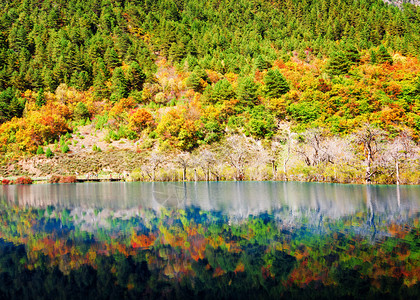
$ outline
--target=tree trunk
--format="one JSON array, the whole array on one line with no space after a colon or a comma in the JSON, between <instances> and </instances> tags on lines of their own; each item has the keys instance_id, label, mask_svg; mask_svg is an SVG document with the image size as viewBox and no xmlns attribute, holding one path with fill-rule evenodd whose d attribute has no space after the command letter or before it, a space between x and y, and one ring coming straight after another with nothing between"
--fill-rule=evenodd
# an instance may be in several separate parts
<instances>
[{"instance_id":1,"label":"tree trunk","mask_svg":"<svg viewBox=\"0 0 420 300\"><path fill-rule=\"evenodd\" d=\"M399 169L399 162L400 161L396 160L396 182L398 186L400 184Z\"/></svg>"},{"instance_id":2,"label":"tree trunk","mask_svg":"<svg viewBox=\"0 0 420 300\"><path fill-rule=\"evenodd\" d=\"M272 167L273 177L273 181L275 181L277 176L276 177L277 173L277 169L275 163L275 161L272 161Z\"/></svg>"},{"instance_id":3,"label":"tree trunk","mask_svg":"<svg viewBox=\"0 0 420 300\"><path fill-rule=\"evenodd\" d=\"M366 172L366 184L371 184L371 175L372 177L371 170L371 155L369 149L368 151L367 163Z\"/></svg>"}]
</instances>

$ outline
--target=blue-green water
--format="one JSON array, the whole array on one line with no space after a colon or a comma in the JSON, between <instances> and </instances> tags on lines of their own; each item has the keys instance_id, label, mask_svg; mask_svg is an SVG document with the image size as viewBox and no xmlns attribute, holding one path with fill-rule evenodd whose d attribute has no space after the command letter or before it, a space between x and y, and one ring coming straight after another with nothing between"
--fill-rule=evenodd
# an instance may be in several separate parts
<instances>
[{"instance_id":1,"label":"blue-green water","mask_svg":"<svg viewBox=\"0 0 420 300\"><path fill-rule=\"evenodd\" d=\"M1 186L0 229L0 299L43 298L47 299L114 298L156 299L191 298L249 299L370 298L417 299L420 294L420 251L419 228L420 186L372 186L285 182L199 182L195 183L98 183Z\"/></svg>"}]
</instances>

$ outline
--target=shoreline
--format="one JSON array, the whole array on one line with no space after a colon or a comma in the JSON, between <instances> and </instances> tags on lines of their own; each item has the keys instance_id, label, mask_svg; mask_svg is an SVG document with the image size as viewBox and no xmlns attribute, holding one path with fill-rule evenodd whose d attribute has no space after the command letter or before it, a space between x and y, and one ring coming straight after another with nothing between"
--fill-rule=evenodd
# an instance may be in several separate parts
<instances>
[{"instance_id":1,"label":"shoreline","mask_svg":"<svg viewBox=\"0 0 420 300\"><path fill-rule=\"evenodd\" d=\"M19 185L42 184L72 184L95 183L116 182L133 183L137 182L148 183L214 183L221 183L234 182L238 183L255 182L272 182L274 183L279 182L285 183L289 182L300 183L312 183L329 184L350 185L354 185L361 186L359 185L374 186L420 186L420 184L412 183L403 183L398 184L392 183L378 183L374 182L370 183L350 182L315 181L305 180L174 180L157 180L153 181L149 180L134 180L130 177L126 178L120 178L112 177L112 178L101 176L103 177L91 178L88 179L81 176L77 177L75 182L49 182L51 177L31 177L32 183L27 184L23 184L15 183L16 180L21 177L28 177L24 175L22 176L0 177L0 185ZM6 184L2 183L4 179L12 181L12 183Z\"/></svg>"}]
</instances>

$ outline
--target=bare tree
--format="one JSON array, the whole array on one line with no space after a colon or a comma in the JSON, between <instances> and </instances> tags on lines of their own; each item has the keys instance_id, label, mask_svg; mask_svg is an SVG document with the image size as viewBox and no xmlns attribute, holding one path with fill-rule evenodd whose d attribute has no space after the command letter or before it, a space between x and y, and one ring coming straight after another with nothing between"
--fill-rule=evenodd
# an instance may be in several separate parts
<instances>
[{"instance_id":1,"label":"bare tree","mask_svg":"<svg viewBox=\"0 0 420 300\"><path fill-rule=\"evenodd\" d=\"M272 162L272 157L267 149L265 149L261 142L261 141L254 140L253 138L249 138L249 156L250 154L249 164L254 167L255 167L256 171L256 174L255 179L258 180L264 180L264 176L262 172L262 167L266 167L268 162Z\"/></svg>"},{"instance_id":2,"label":"bare tree","mask_svg":"<svg viewBox=\"0 0 420 300\"><path fill-rule=\"evenodd\" d=\"M279 150L278 155L282 158L283 162L283 168L284 178L287 182L288 178L287 166L291 157L292 151L295 147L294 148L295 142L295 138L296 134L291 131L291 124L287 122L282 122L278 124L278 128L280 133L278 137L277 145L275 146L279 148Z\"/></svg>"},{"instance_id":3,"label":"bare tree","mask_svg":"<svg viewBox=\"0 0 420 300\"><path fill-rule=\"evenodd\" d=\"M355 139L355 143L362 146L364 153L366 165L366 169L365 178L367 184L370 184L372 176L376 173L376 170L372 170L373 164L380 153L383 149L384 142L386 135L384 131L376 127L371 124L366 124L354 134Z\"/></svg>"},{"instance_id":4,"label":"bare tree","mask_svg":"<svg viewBox=\"0 0 420 300\"><path fill-rule=\"evenodd\" d=\"M205 176L205 180L208 181L210 180L210 175L212 168L212 164L213 166L216 161L216 156L214 152L215 151L213 151L207 147L200 147L197 151L194 158L195 163L201 168Z\"/></svg>"},{"instance_id":5,"label":"bare tree","mask_svg":"<svg viewBox=\"0 0 420 300\"><path fill-rule=\"evenodd\" d=\"M182 165L181 166L183 170L183 181L186 181L186 172L188 167L189 167L191 159L191 157L190 153L186 152L182 152L178 154L177 153L175 161L180 165Z\"/></svg>"},{"instance_id":6,"label":"bare tree","mask_svg":"<svg viewBox=\"0 0 420 300\"><path fill-rule=\"evenodd\" d=\"M225 141L223 142L222 147L223 156L227 163L232 166L235 170L235 180L242 181L245 177L245 166L249 163L250 159L250 144L245 136L237 135L232 135L227 137Z\"/></svg>"},{"instance_id":7,"label":"bare tree","mask_svg":"<svg viewBox=\"0 0 420 300\"><path fill-rule=\"evenodd\" d=\"M309 166L314 166L319 164L322 162L332 162L332 158L329 152L329 145L327 139L328 134L325 129L317 128L311 128L306 131L300 135L300 142L298 146L295 150L298 154L300 156L304 159L305 163Z\"/></svg>"},{"instance_id":8,"label":"bare tree","mask_svg":"<svg viewBox=\"0 0 420 300\"><path fill-rule=\"evenodd\" d=\"M147 168L145 169L149 169L150 168L152 175L151 177L152 181L155 181L156 177L156 171L159 167L164 161L164 158L162 154L156 149L154 149L151 153L147 160ZM148 176L150 177L149 173Z\"/></svg>"},{"instance_id":9,"label":"bare tree","mask_svg":"<svg viewBox=\"0 0 420 300\"><path fill-rule=\"evenodd\" d=\"M392 142L387 145L385 153L385 159L393 163L395 167L396 181L397 185L401 184L400 183L400 164L405 162L406 164L410 160L415 158L415 153L416 146L411 136L411 132L407 130L403 130Z\"/></svg>"}]
</instances>

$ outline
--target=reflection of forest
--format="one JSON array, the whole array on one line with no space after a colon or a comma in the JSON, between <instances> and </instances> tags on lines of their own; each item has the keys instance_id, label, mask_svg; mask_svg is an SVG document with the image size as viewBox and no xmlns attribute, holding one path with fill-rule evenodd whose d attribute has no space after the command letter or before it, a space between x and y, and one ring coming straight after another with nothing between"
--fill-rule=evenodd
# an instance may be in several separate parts
<instances>
[{"instance_id":1,"label":"reflection of forest","mask_svg":"<svg viewBox=\"0 0 420 300\"><path fill-rule=\"evenodd\" d=\"M181 208L196 206L209 211L220 211L236 219L244 218L250 215L258 215L265 212L286 211L292 216L302 215L309 211L315 211L320 216L332 218L337 218L362 212L369 212L371 216L378 213L403 218L418 212L420 201L420 187L414 186L373 186L285 182L201 182L197 183L107 183L26 185L2 186L1 197L8 202L25 206L40 207L53 206L86 210L100 209L105 211L109 210L114 212L123 211L131 211L136 208L146 208L158 211L162 207Z\"/></svg>"}]
</instances>

